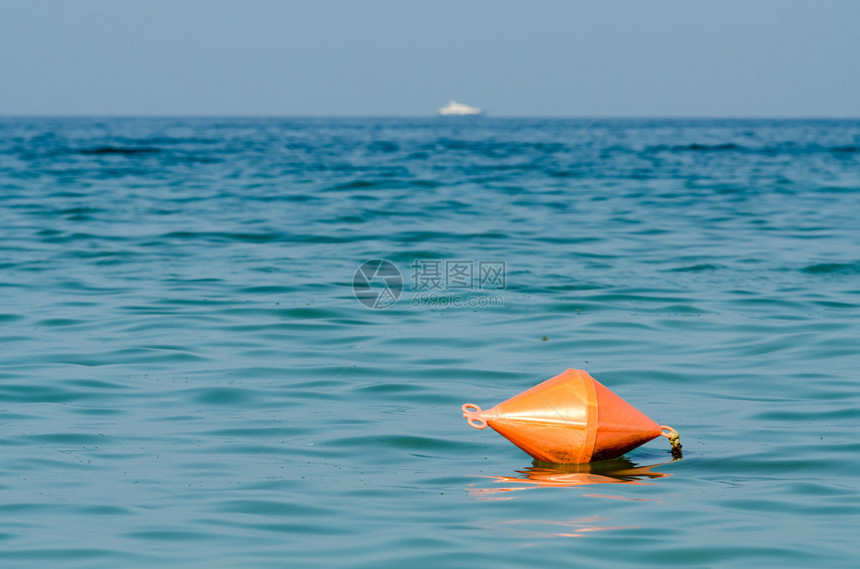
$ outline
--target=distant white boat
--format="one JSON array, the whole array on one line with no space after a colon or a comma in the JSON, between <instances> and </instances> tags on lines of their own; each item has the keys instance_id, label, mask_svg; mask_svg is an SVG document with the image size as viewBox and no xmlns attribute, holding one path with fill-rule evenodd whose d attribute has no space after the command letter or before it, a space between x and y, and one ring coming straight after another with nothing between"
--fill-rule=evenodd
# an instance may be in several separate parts
<instances>
[{"instance_id":1,"label":"distant white boat","mask_svg":"<svg viewBox=\"0 0 860 569\"><path fill-rule=\"evenodd\" d=\"M456 102L451 100L447 106L439 109L439 115L444 116L482 115L482 110L478 108Z\"/></svg>"}]
</instances>

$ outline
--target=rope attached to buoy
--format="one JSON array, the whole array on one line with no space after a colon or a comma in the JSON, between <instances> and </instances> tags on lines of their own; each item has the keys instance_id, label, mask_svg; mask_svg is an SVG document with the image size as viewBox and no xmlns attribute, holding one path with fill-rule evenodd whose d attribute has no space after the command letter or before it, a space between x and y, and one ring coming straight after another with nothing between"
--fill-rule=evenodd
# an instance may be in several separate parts
<instances>
[{"instance_id":1,"label":"rope attached to buoy","mask_svg":"<svg viewBox=\"0 0 860 569\"><path fill-rule=\"evenodd\" d=\"M674 459L682 458L682 446L680 442L680 436L676 430L669 426L661 425L661 435L669 440L672 446L671 452Z\"/></svg>"}]
</instances>

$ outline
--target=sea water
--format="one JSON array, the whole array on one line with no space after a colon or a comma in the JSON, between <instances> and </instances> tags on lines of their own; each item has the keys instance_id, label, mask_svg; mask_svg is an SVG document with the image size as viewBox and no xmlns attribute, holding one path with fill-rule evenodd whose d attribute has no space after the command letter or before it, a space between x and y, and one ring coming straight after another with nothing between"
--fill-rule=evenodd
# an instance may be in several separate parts
<instances>
[{"instance_id":1,"label":"sea water","mask_svg":"<svg viewBox=\"0 0 860 569\"><path fill-rule=\"evenodd\" d=\"M860 512L860 122L803 120L247 119L6 119L0 123L0 561L5 567L430 567L854 567ZM459 408L465 401L488 407L568 368L582 368L655 420L680 431L684 458L674 461L662 437L613 461L578 467L538 464L494 432L469 429Z\"/></svg>"}]
</instances>

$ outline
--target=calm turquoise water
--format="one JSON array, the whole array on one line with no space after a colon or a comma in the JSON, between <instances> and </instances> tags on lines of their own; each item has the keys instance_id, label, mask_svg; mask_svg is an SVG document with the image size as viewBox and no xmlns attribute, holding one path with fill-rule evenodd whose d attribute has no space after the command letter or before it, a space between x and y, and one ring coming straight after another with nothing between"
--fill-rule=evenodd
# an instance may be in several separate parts
<instances>
[{"instance_id":1,"label":"calm turquoise water","mask_svg":"<svg viewBox=\"0 0 860 569\"><path fill-rule=\"evenodd\" d=\"M856 567L860 518L860 229L860 121L750 121L5 119L0 122L0 451L0 561L7 567L733 567ZM685 456L674 463L663 438L612 461L579 468L540 465L492 431L471 430L460 415L462 402L492 405L570 367L584 369L659 422L680 430ZM390 260L404 279L399 299L386 309L368 309L353 296L353 274L368 259ZM470 282L425 280L458 261L475 271ZM504 263L503 279L479 280L481 263Z\"/></svg>"}]
</instances>

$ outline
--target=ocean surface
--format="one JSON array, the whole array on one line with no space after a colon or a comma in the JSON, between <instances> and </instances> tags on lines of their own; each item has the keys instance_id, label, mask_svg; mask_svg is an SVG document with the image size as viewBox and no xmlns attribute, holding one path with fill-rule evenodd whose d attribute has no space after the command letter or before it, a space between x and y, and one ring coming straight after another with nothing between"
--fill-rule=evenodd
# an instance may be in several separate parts
<instances>
[{"instance_id":1,"label":"ocean surface","mask_svg":"<svg viewBox=\"0 0 860 569\"><path fill-rule=\"evenodd\" d=\"M260 568L779 567L857 567L860 507L860 121L413 119L123 119L3 118L0 129L0 566L17 568L214 567ZM684 457L675 461L662 437L612 461L566 467L538 464L492 430L471 430L462 417L462 403L491 406L569 368L582 368L649 416L680 431Z\"/></svg>"}]
</instances>

